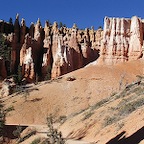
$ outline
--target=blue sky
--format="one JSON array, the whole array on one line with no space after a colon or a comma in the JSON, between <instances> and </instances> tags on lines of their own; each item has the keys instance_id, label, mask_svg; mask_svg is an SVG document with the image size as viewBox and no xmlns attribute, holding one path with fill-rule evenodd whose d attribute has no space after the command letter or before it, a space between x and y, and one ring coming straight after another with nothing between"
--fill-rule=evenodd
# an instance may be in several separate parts
<instances>
[{"instance_id":1,"label":"blue sky","mask_svg":"<svg viewBox=\"0 0 144 144\"><path fill-rule=\"evenodd\" d=\"M65 24L69 27L72 27L73 23L76 23L79 28L84 28L94 26L96 30L99 26L103 26L103 20L105 16L114 17L131 17L135 15L140 16L138 17L144 18L144 0L1 0L0 5L1 5L0 12L0 19L2 19L6 21L8 21L11 16L14 22L16 13L20 13L20 19L23 18L26 20L26 25L29 26L31 22L36 22L39 17L43 26L45 21L45 20L49 20L53 23L54 21L61 22Z\"/></svg>"}]
</instances>

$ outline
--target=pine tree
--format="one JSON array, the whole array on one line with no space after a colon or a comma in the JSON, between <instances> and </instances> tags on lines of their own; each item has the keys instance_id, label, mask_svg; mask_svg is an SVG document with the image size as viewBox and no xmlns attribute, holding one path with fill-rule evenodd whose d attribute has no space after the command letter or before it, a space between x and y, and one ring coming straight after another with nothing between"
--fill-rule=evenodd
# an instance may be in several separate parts
<instances>
[{"instance_id":1,"label":"pine tree","mask_svg":"<svg viewBox=\"0 0 144 144\"><path fill-rule=\"evenodd\" d=\"M48 138L48 141L46 141L50 144L64 144L65 142L65 141L62 137L62 133L61 132L57 132L59 131L53 127L53 118L51 114L48 118L47 116L47 121L48 129L49 129L47 134Z\"/></svg>"},{"instance_id":2,"label":"pine tree","mask_svg":"<svg viewBox=\"0 0 144 144\"><path fill-rule=\"evenodd\" d=\"M59 24L59 28L63 27L63 23L61 21Z\"/></svg>"},{"instance_id":3,"label":"pine tree","mask_svg":"<svg viewBox=\"0 0 144 144\"><path fill-rule=\"evenodd\" d=\"M5 38L3 34L0 34L0 57L2 57L5 61L7 61L5 60L10 61L11 57L11 48L7 46L9 45L6 44L6 42Z\"/></svg>"},{"instance_id":4,"label":"pine tree","mask_svg":"<svg viewBox=\"0 0 144 144\"><path fill-rule=\"evenodd\" d=\"M51 78L51 68L52 70L51 66L48 66L47 68L47 72L45 78L43 79L47 80L50 80Z\"/></svg>"},{"instance_id":5,"label":"pine tree","mask_svg":"<svg viewBox=\"0 0 144 144\"><path fill-rule=\"evenodd\" d=\"M22 141L21 140L21 136L22 128L19 124L17 127L16 125L16 130L13 131L13 135L17 137L18 138L18 142Z\"/></svg>"},{"instance_id":6,"label":"pine tree","mask_svg":"<svg viewBox=\"0 0 144 144\"><path fill-rule=\"evenodd\" d=\"M59 28L64 27L66 27L66 24L64 24L61 22L59 22Z\"/></svg>"},{"instance_id":7,"label":"pine tree","mask_svg":"<svg viewBox=\"0 0 144 144\"><path fill-rule=\"evenodd\" d=\"M21 85L22 79L22 68L19 64L18 69L18 77L17 75L18 80L18 84Z\"/></svg>"},{"instance_id":8,"label":"pine tree","mask_svg":"<svg viewBox=\"0 0 144 144\"><path fill-rule=\"evenodd\" d=\"M0 104L0 144L2 144L4 140L4 133L5 119L5 115L4 111L3 106L4 105ZM0 103L1 103L1 102L0 101Z\"/></svg>"},{"instance_id":9,"label":"pine tree","mask_svg":"<svg viewBox=\"0 0 144 144\"><path fill-rule=\"evenodd\" d=\"M10 16L9 23L9 24L13 25L13 21L11 17Z\"/></svg>"}]
</instances>

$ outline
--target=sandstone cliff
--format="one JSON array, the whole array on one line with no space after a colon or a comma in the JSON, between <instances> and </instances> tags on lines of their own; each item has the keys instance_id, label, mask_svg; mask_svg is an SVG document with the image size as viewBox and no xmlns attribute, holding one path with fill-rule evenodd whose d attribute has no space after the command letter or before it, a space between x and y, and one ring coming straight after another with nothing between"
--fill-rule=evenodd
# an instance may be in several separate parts
<instances>
[{"instance_id":1,"label":"sandstone cliff","mask_svg":"<svg viewBox=\"0 0 144 144\"><path fill-rule=\"evenodd\" d=\"M129 61L130 60L134 60L138 59L142 57L142 53L143 37L144 31L142 26L143 24L141 19L135 16L131 18L133 19L115 18L111 18L105 17L104 21L104 25L103 38L101 45L101 50L99 62L102 63L109 64L113 64L121 62Z\"/></svg>"},{"instance_id":2,"label":"sandstone cliff","mask_svg":"<svg viewBox=\"0 0 144 144\"><path fill-rule=\"evenodd\" d=\"M144 22L139 18L135 16L130 19L122 18L111 18L105 17L104 22L104 31L100 28L95 31L93 27L90 29L86 28L85 30L78 29L75 23L72 28L68 28L64 26L59 28L56 22L52 25L46 21L44 29L41 25L40 19L35 23L37 24L32 23L29 29L26 25L24 18L19 24L19 15L17 15L14 25L7 23L3 21L0 21L0 32L6 33L8 43L12 46L11 57L11 66L10 64L12 74L16 74L18 71L18 67L21 66L22 68L22 74L28 82L34 82L37 76L39 80L43 80L49 78L54 78L67 73L85 66L86 65L91 62L98 59L97 64L115 64L121 62L125 62L131 60L135 60L141 58L142 56L143 37L144 31Z\"/></svg>"},{"instance_id":3,"label":"sandstone cliff","mask_svg":"<svg viewBox=\"0 0 144 144\"><path fill-rule=\"evenodd\" d=\"M92 29L79 30L75 23L72 28L68 28L64 26L60 28L56 22L52 25L48 24L50 23L46 21L44 29L41 25L40 19L39 18L36 24L32 23L29 29L26 25L24 18L19 24L19 15L17 15L15 20L14 25L11 25L2 21L0 24L0 32L7 34L7 42L11 45L12 49L11 54L11 60L10 64L12 74L16 74L18 71L18 67L21 66L22 68L22 73L23 77L25 77L27 81L31 82L35 80L37 75L40 81L49 78L54 78L72 71L78 69L95 60L99 57L99 51L102 38L102 30L95 31L92 27ZM13 29L13 31L4 31L7 27Z\"/></svg>"}]
</instances>

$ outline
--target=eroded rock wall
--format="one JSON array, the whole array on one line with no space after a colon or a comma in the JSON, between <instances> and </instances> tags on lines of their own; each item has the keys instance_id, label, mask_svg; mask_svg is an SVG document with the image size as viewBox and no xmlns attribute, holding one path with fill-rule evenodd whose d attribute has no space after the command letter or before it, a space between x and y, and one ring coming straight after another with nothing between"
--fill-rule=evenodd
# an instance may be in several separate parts
<instances>
[{"instance_id":1,"label":"eroded rock wall","mask_svg":"<svg viewBox=\"0 0 144 144\"><path fill-rule=\"evenodd\" d=\"M7 33L7 40L10 44L12 48L11 57L11 72L17 75L19 66L22 67L22 74L26 79L29 82L35 81L37 75L41 81L42 80L46 79L49 74L49 77L54 78L80 68L91 62L95 60L99 57L99 51L102 38L102 29L97 31L92 28L91 29L79 30L75 23L72 28L68 28L64 26L59 28L56 22L52 25L47 22L46 21L44 29L41 25L40 19L35 23L37 24L31 23L30 29L26 27L26 23L24 19L21 20L21 23L19 23L19 15L17 15L13 27L12 33ZM4 27L1 23L1 33Z\"/></svg>"},{"instance_id":2,"label":"eroded rock wall","mask_svg":"<svg viewBox=\"0 0 144 144\"><path fill-rule=\"evenodd\" d=\"M120 18L111 18L105 17L104 21L104 25L103 38L101 45L101 49L99 63L111 64L115 64L121 62L129 61L130 60L134 60L138 59L142 57L143 36L144 32L142 26L142 20L139 18L135 16L130 19Z\"/></svg>"},{"instance_id":3,"label":"eroded rock wall","mask_svg":"<svg viewBox=\"0 0 144 144\"><path fill-rule=\"evenodd\" d=\"M5 26L10 28L12 33L7 32L7 39L10 44L12 48L11 57L11 70L15 75L18 71L19 64L22 68L22 73L23 77L25 77L27 81L31 82L35 81L37 75L39 78L39 80L44 80L48 78L55 78L59 76L80 68L97 59L97 64L115 64L120 62L124 62L138 59L142 57L142 52L144 29L144 25L143 20L135 16L130 19L122 18L111 18L105 17L104 22L104 30L101 28L95 31L93 27L90 29L86 28L85 30L78 29L75 23L72 28L68 28L64 26L59 28L56 22L52 25L46 21L44 29L41 25L40 19L35 23L37 24L32 23L29 29L26 25L24 18L19 25L19 15L17 15L14 25L8 24L0 20L0 31L4 32Z\"/></svg>"}]
</instances>

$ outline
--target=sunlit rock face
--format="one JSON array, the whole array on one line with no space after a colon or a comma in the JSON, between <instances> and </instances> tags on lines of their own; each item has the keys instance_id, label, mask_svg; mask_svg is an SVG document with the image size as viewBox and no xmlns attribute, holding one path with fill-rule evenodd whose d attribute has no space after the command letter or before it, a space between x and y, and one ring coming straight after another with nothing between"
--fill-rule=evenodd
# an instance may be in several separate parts
<instances>
[{"instance_id":1,"label":"sunlit rock face","mask_svg":"<svg viewBox=\"0 0 144 144\"><path fill-rule=\"evenodd\" d=\"M133 19L117 18L111 18L105 17L104 21L104 25L103 38L101 46L101 51L100 56L99 63L114 64L121 62L125 62L126 61L139 59L142 55L143 36L142 20L135 16L131 18Z\"/></svg>"},{"instance_id":2,"label":"sunlit rock face","mask_svg":"<svg viewBox=\"0 0 144 144\"><path fill-rule=\"evenodd\" d=\"M32 39L29 35L28 33L25 37L25 41L23 45L22 46L20 53L20 65L22 68L22 74L26 79L29 83L30 82L34 81L35 76L34 67L34 62L33 58L34 60L33 51L33 47L32 43L33 45Z\"/></svg>"},{"instance_id":3,"label":"sunlit rock face","mask_svg":"<svg viewBox=\"0 0 144 144\"><path fill-rule=\"evenodd\" d=\"M29 33L25 35L24 39L23 40L23 35L25 32L25 22L23 18L21 24L21 29L22 35L20 40L20 64L22 67L22 71L23 75L27 80L28 81L34 81L37 74L43 81L49 74L51 78L55 78L59 76L80 68L91 62L95 60L99 57L99 51L102 38L102 30L97 30L100 31L96 34L97 31L93 30L95 29L91 29L79 30L77 27L75 23L72 28L63 27L59 28L58 29L58 25L55 21L53 25L52 25L48 22L45 23L45 27L43 29L40 22L39 18L36 24L32 23L29 30ZM97 47L96 43L100 43ZM22 45L21 43L22 41L24 41Z\"/></svg>"},{"instance_id":4,"label":"sunlit rock face","mask_svg":"<svg viewBox=\"0 0 144 144\"><path fill-rule=\"evenodd\" d=\"M140 19L135 16L135 18L134 16L131 20L130 34L129 49L129 59L132 60L139 59L142 55L142 50L143 40L143 36L142 21Z\"/></svg>"},{"instance_id":5,"label":"sunlit rock face","mask_svg":"<svg viewBox=\"0 0 144 144\"><path fill-rule=\"evenodd\" d=\"M47 20L43 29L41 23L39 18L36 23L31 23L30 28L26 27L26 23L23 18L19 24L19 15L17 15L15 21L13 25L0 20L0 32L6 33L6 38L9 44L12 48L11 55L11 60L10 65L12 74L17 74L19 65L22 67L22 74L25 79L29 82L35 82L37 75L40 80L44 80L48 77L51 78L55 78L62 75L72 71L76 70L85 66L91 62L96 61L97 64L106 64L110 65L137 59L142 58L143 54L143 48L144 22L139 18L135 16L130 19L126 18L113 18L105 17L104 22L104 30L100 26L98 30L94 30L94 27L82 29L79 29L74 23L71 29L64 26L59 26L57 22L50 24Z\"/></svg>"},{"instance_id":6,"label":"sunlit rock face","mask_svg":"<svg viewBox=\"0 0 144 144\"><path fill-rule=\"evenodd\" d=\"M98 54L99 50L93 47L92 48L92 43L96 42L94 38L90 42L90 34L88 29L83 30L79 30L76 25L75 23L71 29L64 27L60 29L59 30L56 23L54 23L52 29L51 33L52 33L52 56L51 56L53 60L52 66L51 77L54 78L72 71L80 68L84 66L92 61L97 59L99 55ZM93 34L93 38L94 36L94 32Z\"/></svg>"}]
</instances>

